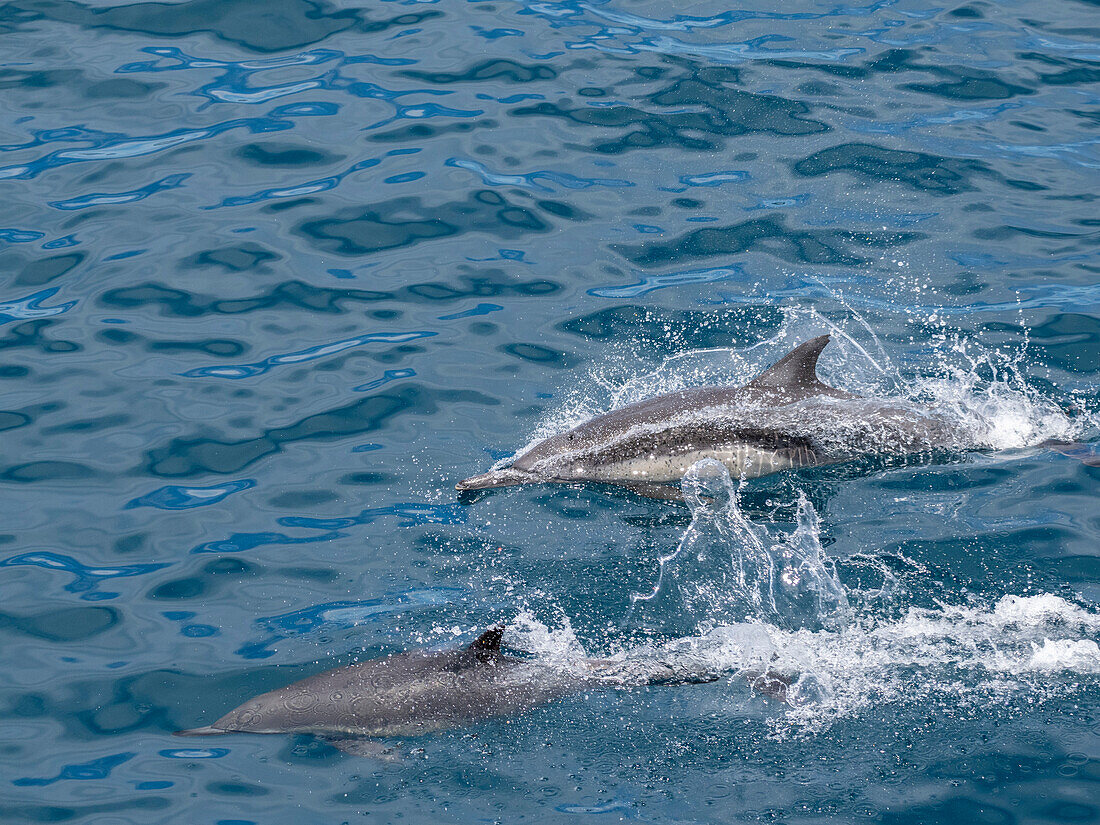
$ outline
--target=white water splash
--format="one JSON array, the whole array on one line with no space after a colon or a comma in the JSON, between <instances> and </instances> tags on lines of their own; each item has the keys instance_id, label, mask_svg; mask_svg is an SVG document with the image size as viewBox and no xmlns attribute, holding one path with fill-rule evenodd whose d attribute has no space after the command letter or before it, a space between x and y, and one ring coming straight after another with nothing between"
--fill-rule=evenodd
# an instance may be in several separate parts
<instances>
[{"instance_id":1,"label":"white water splash","mask_svg":"<svg viewBox=\"0 0 1100 825\"><path fill-rule=\"evenodd\" d=\"M510 647L532 654L548 665L565 668L573 668L583 664L586 654L566 614L560 613L557 618L558 627L552 628L537 619L534 614L527 610L523 610L508 624L508 643Z\"/></svg>"},{"instance_id":2,"label":"white water splash","mask_svg":"<svg viewBox=\"0 0 1100 825\"><path fill-rule=\"evenodd\" d=\"M1100 685L1100 614L1053 594L1007 595L992 603L943 604L884 614L844 587L822 549L819 524L811 506L801 499L796 530L777 535L748 519L740 509L728 472L719 462L704 460L693 466L682 484L693 518L675 552L662 559L658 584L652 593L635 598L632 618L668 639L630 647L604 659L589 660L565 616L558 630L551 630L530 615L521 614L510 642L563 670L616 687L729 679L732 713L739 713L750 685L763 673L781 676L780 689L752 700L768 705L771 734L778 738L817 733L845 718L882 705L940 707L949 712L984 712L991 707L1020 707L1068 695L1083 687ZM887 587L876 595L889 600Z\"/></svg>"},{"instance_id":3,"label":"white water splash","mask_svg":"<svg viewBox=\"0 0 1100 825\"><path fill-rule=\"evenodd\" d=\"M937 373L916 378L907 388L908 398L926 404L956 420L982 443L996 450L1008 450L1036 446L1047 440L1072 440L1085 437L1094 425L1094 415L1086 413L1073 417L1054 400L1043 395L1028 382L1024 371L1023 354L1008 356L994 351L984 350L955 338L944 341L937 352Z\"/></svg>"},{"instance_id":4,"label":"white water splash","mask_svg":"<svg viewBox=\"0 0 1100 825\"><path fill-rule=\"evenodd\" d=\"M675 552L661 559L659 580L651 594L634 597L633 613L642 626L669 631L701 631L728 622L759 621L786 628L842 626L850 618L850 607L845 593L820 545L818 518L811 504L802 496L798 503L797 529L792 533L773 540L766 529L751 522L742 511L727 468L715 459L704 459L691 466L681 483L685 499L692 511L692 521Z\"/></svg>"},{"instance_id":5,"label":"white water splash","mask_svg":"<svg viewBox=\"0 0 1100 825\"><path fill-rule=\"evenodd\" d=\"M729 680L731 713L741 713L749 683L758 673L775 672L791 683L782 698L760 696L754 699L768 709L771 735L778 738L818 733L844 719L881 705L939 707L950 713L984 712L993 707L1029 706L1070 694L1088 685L1100 687L1100 615L1053 595L1025 596L1008 595L991 606L946 606L934 609L913 608L897 620L863 617L838 630L787 630L759 621L715 626L705 633L625 649L605 659L585 660L574 636L531 623L548 646L536 645L559 667L590 678L594 672L607 686L630 687L645 684ZM510 638L511 645L526 649L522 641Z\"/></svg>"},{"instance_id":6,"label":"white water splash","mask_svg":"<svg viewBox=\"0 0 1100 825\"><path fill-rule=\"evenodd\" d=\"M645 654L671 671L724 674L743 680L746 674L774 671L792 683L785 696L786 711L772 720L774 734L783 736L799 730L817 730L873 704L947 700L960 705L1007 700L1022 692L1032 701L1077 687L1076 678L1100 674L1100 615L1054 595L1004 596L991 606L971 604L909 609L901 618L887 619L868 611L857 615L820 542L820 527L811 506L800 500L797 530L778 539L743 516L725 469L715 461L696 464L682 485L694 518L676 552L662 563L661 584L645 602L657 601L667 581L681 592L702 593L703 599L681 604L700 632L652 650L627 652L626 660ZM722 577L720 586L703 565L678 565L684 551L692 555L701 544L710 560L730 557L733 569ZM702 576L707 585L698 591L689 576ZM679 607L666 600L663 609ZM706 616L700 621L700 603Z\"/></svg>"},{"instance_id":7,"label":"white water splash","mask_svg":"<svg viewBox=\"0 0 1100 825\"><path fill-rule=\"evenodd\" d=\"M951 705L975 707L983 703L1005 704L1022 695L1029 704L1077 689L1081 677L1100 673L1100 617L1054 595L1004 597L992 607L948 606L932 610L912 608L896 622L865 619L839 631L770 633L777 650L774 668L813 677L822 689L816 700L790 709L773 727L780 736L801 728L815 730L874 704L950 701ZM713 668L737 666L717 647Z\"/></svg>"},{"instance_id":8,"label":"white water splash","mask_svg":"<svg viewBox=\"0 0 1100 825\"><path fill-rule=\"evenodd\" d=\"M1045 639L1041 646L1034 645L1030 663L1032 669L1042 671L1062 671L1090 673L1100 673L1100 647L1094 640L1053 640Z\"/></svg>"}]
</instances>

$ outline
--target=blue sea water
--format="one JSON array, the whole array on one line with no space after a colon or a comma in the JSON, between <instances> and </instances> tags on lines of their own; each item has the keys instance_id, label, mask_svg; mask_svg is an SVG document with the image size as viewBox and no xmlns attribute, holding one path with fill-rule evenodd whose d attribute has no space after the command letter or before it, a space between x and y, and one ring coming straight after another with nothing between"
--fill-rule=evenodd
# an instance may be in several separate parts
<instances>
[{"instance_id":1,"label":"blue sea water","mask_svg":"<svg viewBox=\"0 0 1100 825\"><path fill-rule=\"evenodd\" d=\"M1094 442L1100 398L1100 8L1094 0L738 4L657 0L390 0L363 5L323 0L11 0L0 7L0 821L216 825L365 822L941 823L1098 822L1100 814L1100 558L1096 467L1038 446L1049 437ZM452 486L542 436L602 410L682 385L745 380L795 343L831 331L821 370L832 383L857 392L919 399L983 424L991 449L955 456L801 471L748 482L718 515L596 487L522 487L460 501ZM306 736L171 737L172 731L208 723L249 696L337 664L413 647L460 645L495 620L511 621L506 644L539 657L634 656L688 650L725 675L711 684L588 691L521 716L408 740L390 763L351 757ZM675 562L685 546L715 558L799 551L848 606L843 624L813 611L732 615L715 570ZM802 677L799 702L757 696L737 674L751 647ZM693 610L642 623L637 608L669 575L698 596Z\"/></svg>"}]
</instances>

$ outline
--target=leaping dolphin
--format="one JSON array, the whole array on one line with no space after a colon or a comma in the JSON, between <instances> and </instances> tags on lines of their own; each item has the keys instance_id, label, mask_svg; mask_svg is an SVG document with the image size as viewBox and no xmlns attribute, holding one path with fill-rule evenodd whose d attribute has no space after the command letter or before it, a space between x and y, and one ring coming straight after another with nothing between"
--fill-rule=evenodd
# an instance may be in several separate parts
<instances>
[{"instance_id":1,"label":"leaping dolphin","mask_svg":"<svg viewBox=\"0 0 1100 825\"><path fill-rule=\"evenodd\" d=\"M468 647L446 651L414 650L327 671L252 698L208 726L176 732L182 736L217 735L232 733L295 733L316 735L343 751L362 756L383 756L387 750L375 737L407 737L461 726L496 717L518 714L575 693L598 687L710 682L721 675L710 670L657 661L642 671L624 669L622 662L586 659L568 666L505 654L500 648L505 627L500 624L483 633ZM755 685L761 673L747 670L744 676Z\"/></svg>"},{"instance_id":2,"label":"leaping dolphin","mask_svg":"<svg viewBox=\"0 0 1100 825\"><path fill-rule=\"evenodd\" d=\"M563 433L547 438L521 454L510 465L460 481L455 489L466 491L525 484L595 482L615 484L652 498L681 498L675 485L693 463L707 457L723 462L734 476L753 478L792 468L845 462L865 454L902 455L943 450L962 450L980 447L974 433L930 408L906 401L863 398L822 383L816 372L818 357L831 338L824 334L797 347L756 378L741 387L697 387L666 394L599 415Z\"/></svg>"}]
</instances>

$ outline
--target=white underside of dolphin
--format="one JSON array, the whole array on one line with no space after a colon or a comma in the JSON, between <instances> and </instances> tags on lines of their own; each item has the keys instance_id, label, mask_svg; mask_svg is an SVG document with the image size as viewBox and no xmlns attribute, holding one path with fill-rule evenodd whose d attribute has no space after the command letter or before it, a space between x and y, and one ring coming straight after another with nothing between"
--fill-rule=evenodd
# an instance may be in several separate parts
<instances>
[{"instance_id":1,"label":"white underside of dolphin","mask_svg":"<svg viewBox=\"0 0 1100 825\"><path fill-rule=\"evenodd\" d=\"M677 484L692 464L707 457L722 462L735 477L753 478L793 468L843 462L866 454L895 455L980 448L974 433L928 407L902 400L862 398L822 383L816 373L817 361L830 336L824 335L801 344L752 381L740 387L697 387L663 395L608 412L542 441L520 454L508 465L457 483L456 490L467 491L523 484L595 482L615 484L655 498L679 498Z\"/></svg>"}]
</instances>

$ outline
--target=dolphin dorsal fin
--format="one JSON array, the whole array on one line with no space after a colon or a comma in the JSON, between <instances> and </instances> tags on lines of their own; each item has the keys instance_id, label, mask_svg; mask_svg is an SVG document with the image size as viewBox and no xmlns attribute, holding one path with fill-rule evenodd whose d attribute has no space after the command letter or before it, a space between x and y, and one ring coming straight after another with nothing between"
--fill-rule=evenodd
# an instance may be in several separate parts
<instances>
[{"instance_id":1,"label":"dolphin dorsal fin","mask_svg":"<svg viewBox=\"0 0 1100 825\"><path fill-rule=\"evenodd\" d=\"M503 623L494 626L483 633L468 646L467 650L475 655L479 658L487 657L500 653L501 644L505 626Z\"/></svg>"},{"instance_id":2,"label":"dolphin dorsal fin","mask_svg":"<svg viewBox=\"0 0 1100 825\"><path fill-rule=\"evenodd\" d=\"M791 351L763 373L744 386L747 388L786 395L806 397L807 395L822 394L850 398L850 394L828 386L819 380L816 370L819 357L823 349L830 342L830 336L826 334L807 341Z\"/></svg>"}]
</instances>

